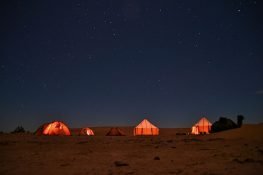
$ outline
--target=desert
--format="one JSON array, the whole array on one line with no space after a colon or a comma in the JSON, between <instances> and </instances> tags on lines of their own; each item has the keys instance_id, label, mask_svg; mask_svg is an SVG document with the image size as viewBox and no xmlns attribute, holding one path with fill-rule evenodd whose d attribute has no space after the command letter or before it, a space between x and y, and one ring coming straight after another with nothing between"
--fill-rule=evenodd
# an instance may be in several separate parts
<instances>
[{"instance_id":1,"label":"desert","mask_svg":"<svg viewBox=\"0 0 263 175\"><path fill-rule=\"evenodd\" d=\"M1 2L0 53L0 175L259 175L263 174L263 14L263 1L255 0L99 0L28 0L5 0Z\"/></svg>"},{"instance_id":2,"label":"desert","mask_svg":"<svg viewBox=\"0 0 263 175\"><path fill-rule=\"evenodd\" d=\"M0 134L0 174L37 174L41 175L52 174L61 174L86 175L91 174L104 175L127 174L181 174L188 175L192 174L209 175L234 174L262 174L263 170L263 124L247 124L239 128L216 133L201 135L184 135L179 133L188 133L191 128L160 128L160 134L157 136L133 136L133 127L120 127L126 134L126 136L105 136L111 127L90 127L95 132L95 136L78 136L78 128L71 128L72 136L37 136L33 134Z\"/></svg>"}]
</instances>

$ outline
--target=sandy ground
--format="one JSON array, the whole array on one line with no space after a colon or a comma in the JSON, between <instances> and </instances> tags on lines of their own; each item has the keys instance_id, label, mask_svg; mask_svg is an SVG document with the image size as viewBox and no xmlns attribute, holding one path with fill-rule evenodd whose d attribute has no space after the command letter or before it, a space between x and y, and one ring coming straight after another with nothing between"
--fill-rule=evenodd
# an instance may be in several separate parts
<instances>
[{"instance_id":1,"label":"sandy ground","mask_svg":"<svg viewBox=\"0 0 263 175\"><path fill-rule=\"evenodd\" d=\"M0 134L0 175L9 174L64 174L70 174L74 175L83 174L113 175L118 174L193 174L209 175L230 174L263 174L263 124L259 125L246 125L239 129L231 130L219 133L199 136L183 135L175 135L179 132L190 131L185 129L160 129L160 136L151 137L136 137L132 136L132 128L123 128L127 134L127 136L114 137L110 136L104 136L109 128L93 128L95 132L96 136L91 137L83 136L47 136Z\"/></svg>"}]
</instances>

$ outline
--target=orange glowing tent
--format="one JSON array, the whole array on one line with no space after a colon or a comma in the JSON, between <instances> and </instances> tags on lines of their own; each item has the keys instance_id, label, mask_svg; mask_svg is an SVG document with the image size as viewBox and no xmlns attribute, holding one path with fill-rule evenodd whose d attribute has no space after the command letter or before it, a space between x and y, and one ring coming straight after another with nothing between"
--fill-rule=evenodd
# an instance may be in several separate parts
<instances>
[{"instance_id":1,"label":"orange glowing tent","mask_svg":"<svg viewBox=\"0 0 263 175\"><path fill-rule=\"evenodd\" d=\"M71 135L70 131L67 125L62 122L58 121L52 121L54 122L44 124L37 129L36 134L37 135L67 135L65 136Z\"/></svg>"},{"instance_id":2,"label":"orange glowing tent","mask_svg":"<svg viewBox=\"0 0 263 175\"><path fill-rule=\"evenodd\" d=\"M146 119L144 119L141 123L134 128L134 136L141 135L159 135L159 128L158 128L151 123Z\"/></svg>"},{"instance_id":3,"label":"orange glowing tent","mask_svg":"<svg viewBox=\"0 0 263 175\"><path fill-rule=\"evenodd\" d=\"M191 133L196 135L201 134L209 134L211 130L212 123L210 123L208 119L204 117L203 117L192 127L192 131Z\"/></svg>"},{"instance_id":4,"label":"orange glowing tent","mask_svg":"<svg viewBox=\"0 0 263 175\"><path fill-rule=\"evenodd\" d=\"M82 128L79 134L80 135L82 135L93 136L94 134L93 130L92 130L89 128Z\"/></svg>"}]
</instances>

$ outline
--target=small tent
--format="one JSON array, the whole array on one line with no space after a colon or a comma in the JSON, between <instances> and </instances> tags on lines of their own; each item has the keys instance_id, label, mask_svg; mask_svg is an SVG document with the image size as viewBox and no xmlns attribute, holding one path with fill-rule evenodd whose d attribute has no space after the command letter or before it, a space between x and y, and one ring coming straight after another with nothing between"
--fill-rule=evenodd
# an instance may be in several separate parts
<instances>
[{"instance_id":1,"label":"small tent","mask_svg":"<svg viewBox=\"0 0 263 175\"><path fill-rule=\"evenodd\" d=\"M105 135L108 136L125 136L125 133L121 130L119 128L115 127L116 128L111 128L110 131Z\"/></svg>"},{"instance_id":2,"label":"small tent","mask_svg":"<svg viewBox=\"0 0 263 175\"><path fill-rule=\"evenodd\" d=\"M54 122L44 124L37 129L36 134L37 135L68 135L66 136L71 135L70 132L69 127L68 129L67 125L62 122L58 121L54 121Z\"/></svg>"},{"instance_id":3,"label":"small tent","mask_svg":"<svg viewBox=\"0 0 263 175\"><path fill-rule=\"evenodd\" d=\"M82 128L79 134L80 135L82 135L93 136L94 134L93 130L92 130L89 128Z\"/></svg>"},{"instance_id":4,"label":"small tent","mask_svg":"<svg viewBox=\"0 0 263 175\"><path fill-rule=\"evenodd\" d=\"M146 119L144 119L141 123L134 128L134 136L141 135L159 135L159 128L158 128L151 123Z\"/></svg>"},{"instance_id":5,"label":"small tent","mask_svg":"<svg viewBox=\"0 0 263 175\"><path fill-rule=\"evenodd\" d=\"M191 133L196 135L201 134L209 134L211 130L212 123L208 122L210 121L204 117L200 119L199 122L198 122L192 127L192 131Z\"/></svg>"}]
</instances>

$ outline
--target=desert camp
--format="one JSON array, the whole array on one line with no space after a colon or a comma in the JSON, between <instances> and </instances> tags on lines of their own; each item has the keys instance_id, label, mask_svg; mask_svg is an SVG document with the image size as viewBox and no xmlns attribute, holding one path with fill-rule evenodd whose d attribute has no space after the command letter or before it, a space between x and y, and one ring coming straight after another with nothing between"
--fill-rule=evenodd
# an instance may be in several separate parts
<instances>
[{"instance_id":1,"label":"desert camp","mask_svg":"<svg viewBox=\"0 0 263 175\"><path fill-rule=\"evenodd\" d=\"M148 119L144 119L139 123L134 126L108 127L94 127L72 128L61 121L55 120L52 122L41 125L34 134L26 133L22 126L17 127L12 134L0 134L0 146L2 153L0 159L3 165L0 169L1 174L24 174L25 170L22 166L18 166L14 169L11 165L21 165L28 167L26 174L37 174L42 175L55 173L56 174L75 174L73 173L84 174L125 174L212 174L216 171L219 174L256 174L263 171L262 165L263 163L262 155L263 144L262 140L263 124L251 125L248 124L242 125L242 121L245 117L239 115L237 117L239 125L235 124L231 119L221 117L212 124L207 117L203 117L195 123L192 127L184 128L160 128L153 124ZM220 126L227 126L225 131L211 132L211 125ZM191 133L186 134L191 128ZM21 158L17 162L17 156ZM86 162L92 162L87 166ZM20 132L25 134L15 134ZM13 154L9 154L11 150ZM21 149L18 149L18 144ZM100 159L97 157L104 157Z\"/></svg>"},{"instance_id":2,"label":"desert camp","mask_svg":"<svg viewBox=\"0 0 263 175\"><path fill-rule=\"evenodd\" d=\"M153 134L146 137L134 137L133 134L135 127L114 127L110 128L100 127L92 127L100 135L91 137L85 137L77 135L73 135L69 137L49 136L36 136L32 134L0 134L1 165L0 170L1 174L25 174L37 174L41 175L50 174L88 174L113 174L206 174L213 174L213 171L223 175L232 174L256 174L263 171L262 164L262 153L263 145L262 140L263 124L252 125L246 124L241 127L216 133L201 135L175 135L175 133L182 132L186 132L189 128L158 128L162 131L157 138ZM88 167L86 162L91 162ZM48 132L52 135L54 131ZM102 134L106 132L108 136ZM127 131L124 135L123 131ZM87 131L82 128L84 132ZM97 157L104 157L100 159Z\"/></svg>"},{"instance_id":3,"label":"desert camp","mask_svg":"<svg viewBox=\"0 0 263 175\"><path fill-rule=\"evenodd\" d=\"M0 175L263 175L263 0L1 0L0 53Z\"/></svg>"}]
</instances>

